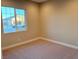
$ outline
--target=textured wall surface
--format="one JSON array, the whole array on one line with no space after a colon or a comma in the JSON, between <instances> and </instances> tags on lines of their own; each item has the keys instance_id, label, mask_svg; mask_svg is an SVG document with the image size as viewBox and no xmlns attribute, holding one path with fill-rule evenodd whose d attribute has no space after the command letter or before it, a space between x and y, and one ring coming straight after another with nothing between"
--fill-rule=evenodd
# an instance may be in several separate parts
<instances>
[{"instance_id":1,"label":"textured wall surface","mask_svg":"<svg viewBox=\"0 0 79 59\"><path fill-rule=\"evenodd\" d=\"M78 41L77 36L77 15L78 17L77 12L77 2L76 0L68 1L60 1L54 0L42 3L43 4L39 4L32 2L22 2L24 1L19 2L16 0L17 1L13 0L2 0L2 6L10 6L18 8L22 8L27 10L27 11L26 15L27 14L26 18L28 26L28 29L27 30L23 32L19 32L7 34L4 34L2 30L2 34L1 38L2 42L2 47L4 47L17 43L24 41L29 40L33 38L41 36L55 40L65 43L71 44L77 46L78 43L76 42Z\"/></svg>"},{"instance_id":2,"label":"textured wall surface","mask_svg":"<svg viewBox=\"0 0 79 59\"><path fill-rule=\"evenodd\" d=\"M11 0L4 0L2 1L2 6L11 6L16 8L22 8L22 9L26 9L27 12L26 14L27 16L26 17L27 24L28 26L27 26L28 27L26 31L23 31L23 32L9 33L9 34L4 34L3 31L2 31L2 38L1 39L2 39L2 47L5 47L13 44L18 43L26 40L30 40L30 39L35 38L39 36L39 23L38 22L39 22L39 16L38 16L39 15L39 7L38 4L32 2L27 2L26 4L25 2L16 2L16 1L11 1ZM2 30L3 30L3 29Z\"/></svg>"},{"instance_id":3,"label":"textured wall surface","mask_svg":"<svg viewBox=\"0 0 79 59\"><path fill-rule=\"evenodd\" d=\"M42 36L55 40L66 43L71 44L77 46L78 42L77 44L78 41L77 36L77 15L78 17L77 12L77 1L76 0L74 1L75 0L70 1L66 1L60 2L60 3L54 0L52 1L50 1L42 4L40 9L41 11L40 10L41 14L41 18L42 30Z\"/></svg>"}]
</instances>

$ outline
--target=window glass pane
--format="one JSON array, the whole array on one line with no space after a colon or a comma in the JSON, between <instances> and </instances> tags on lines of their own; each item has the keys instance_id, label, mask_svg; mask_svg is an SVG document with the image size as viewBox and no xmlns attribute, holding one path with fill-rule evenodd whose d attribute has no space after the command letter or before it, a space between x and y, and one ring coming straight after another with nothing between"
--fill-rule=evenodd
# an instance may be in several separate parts
<instances>
[{"instance_id":1,"label":"window glass pane","mask_svg":"<svg viewBox=\"0 0 79 59\"><path fill-rule=\"evenodd\" d=\"M6 13L6 7L1 7L1 9L2 13Z\"/></svg>"},{"instance_id":2,"label":"window glass pane","mask_svg":"<svg viewBox=\"0 0 79 59\"><path fill-rule=\"evenodd\" d=\"M1 7L2 15L3 28L4 33L7 33L16 32L15 21L15 19L14 8L8 7ZM11 10L12 13L10 13Z\"/></svg>"},{"instance_id":3,"label":"window glass pane","mask_svg":"<svg viewBox=\"0 0 79 59\"><path fill-rule=\"evenodd\" d=\"M2 15L2 19L5 19L6 18L6 14L4 12Z\"/></svg>"},{"instance_id":4,"label":"window glass pane","mask_svg":"<svg viewBox=\"0 0 79 59\"><path fill-rule=\"evenodd\" d=\"M24 15L25 13L25 11L21 9L16 9L16 14L22 15L20 14Z\"/></svg>"},{"instance_id":5,"label":"window glass pane","mask_svg":"<svg viewBox=\"0 0 79 59\"><path fill-rule=\"evenodd\" d=\"M17 26L16 24L17 28L17 31L25 31L26 30L25 17L25 11L21 9L16 9L16 16Z\"/></svg>"}]
</instances>

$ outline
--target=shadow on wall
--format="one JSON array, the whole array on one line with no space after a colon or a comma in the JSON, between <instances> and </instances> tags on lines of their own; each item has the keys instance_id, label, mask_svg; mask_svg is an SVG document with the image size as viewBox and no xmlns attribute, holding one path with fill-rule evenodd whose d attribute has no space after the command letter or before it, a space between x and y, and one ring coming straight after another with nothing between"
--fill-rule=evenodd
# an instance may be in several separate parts
<instances>
[{"instance_id":1,"label":"shadow on wall","mask_svg":"<svg viewBox=\"0 0 79 59\"><path fill-rule=\"evenodd\" d=\"M62 0L57 1L59 0L51 0L51 1L44 3L41 5L41 17L42 21L41 19L42 23L42 36L52 39L55 38L54 40L55 40L66 43L77 46L78 45L77 41L78 43L77 35L78 31L77 33L77 16L78 18L77 11L77 0L69 0L71 1L66 0L62 1Z\"/></svg>"},{"instance_id":2,"label":"shadow on wall","mask_svg":"<svg viewBox=\"0 0 79 59\"><path fill-rule=\"evenodd\" d=\"M50 1L53 5L56 10L60 10L64 7L69 3L72 1L75 1L73 0L50 0Z\"/></svg>"}]
</instances>

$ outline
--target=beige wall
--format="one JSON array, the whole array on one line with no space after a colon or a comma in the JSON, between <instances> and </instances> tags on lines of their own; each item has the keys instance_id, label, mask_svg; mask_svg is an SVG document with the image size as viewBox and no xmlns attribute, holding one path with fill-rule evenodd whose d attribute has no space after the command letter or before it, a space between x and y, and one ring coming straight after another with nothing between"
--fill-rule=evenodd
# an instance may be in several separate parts
<instances>
[{"instance_id":1,"label":"beige wall","mask_svg":"<svg viewBox=\"0 0 79 59\"><path fill-rule=\"evenodd\" d=\"M46 2L42 4L40 9L41 15L40 13L41 17L42 31L42 36L46 37L47 38L51 38L49 39L55 40L66 43L71 44L77 46L78 43L76 42L78 41L77 38L77 1L75 0L74 2L73 0L71 1L66 0L66 1L59 4L59 2L57 3L58 2L54 0L52 1Z\"/></svg>"},{"instance_id":2,"label":"beige wall","mask_svg":"<svg viewBox=\"0 0 79 59\"><path fill-rule=\"evenodd\" d=\"M4 2L8 0L2 0L2 5L10 6L18 8L22 8L27 10L27 18L26 16L27 20L26 18L28 24L28 28L27 31L21 32L12 33L8 34L4 34L2 31L2 37L1 35L2 39L1 37L2 45L2 47L4 47L20 42L24 41L29 40L36 37L43 36L47 38L49 38L53 40L55 40L66 43L71 44L77 46L77 40L78 42L77 37L77 2L76 0L74 1L69 1L63 4L63 2L59 4L60 3L55 2L55 0L43 3L44 4L40 4L40 5L33 2L26 2L28 3L23 2L19 3L21 2L17 2L15 1L16 2L9 0L8 2Z\"/></svg>"},{"instance_id":3,"label":"beige wall","mask_svg":"<svg viewBox=\"0 0 79 59\"><path fill-rule=\"evenodd\" d=\"M17 2L15 1L16 2L9 0L10 1L6 2L8 0L3 0L2 3L2 5L6 6L10 6L18 8L22 8L26 9L27 13L25 14L27 15L26 18L28 27L26 31L22 32L18 32L14 33L4 34L2 30L2 37L1 35L2 39L1 37L2 45L2 47L5 47L16 43L24 41L29 40L33 38L35 38L39 36L39 22L38 24L39 20L39 16L38 18L39 14L39 7L36 3L30 2L26 2L28 3L23 2L19 3L21 2Z\"/></svg>"}]
</instances>

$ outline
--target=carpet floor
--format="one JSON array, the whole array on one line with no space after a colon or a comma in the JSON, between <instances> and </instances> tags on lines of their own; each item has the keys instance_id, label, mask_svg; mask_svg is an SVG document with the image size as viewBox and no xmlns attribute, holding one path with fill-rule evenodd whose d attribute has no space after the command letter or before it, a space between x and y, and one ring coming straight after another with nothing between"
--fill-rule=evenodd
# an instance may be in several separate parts
<instances>
[{"instance_id":1,"label":"carpet floor","mask_svg":"<svg viewBox=\"0 0 79 59\"><path fill-rule=\"evenodd\" d=\"M62 46L63 45L60 45L46 41L42 40L38 40L27 44L25 44L21 46L16 47L5 51L2 51L2 57L3 55L2 59L78 59L78 51L75 49L70 48Z\"/></svg>"}]
</instances>

